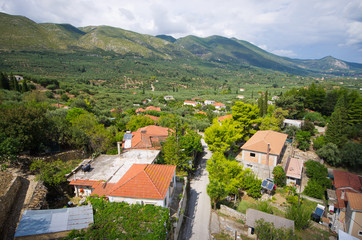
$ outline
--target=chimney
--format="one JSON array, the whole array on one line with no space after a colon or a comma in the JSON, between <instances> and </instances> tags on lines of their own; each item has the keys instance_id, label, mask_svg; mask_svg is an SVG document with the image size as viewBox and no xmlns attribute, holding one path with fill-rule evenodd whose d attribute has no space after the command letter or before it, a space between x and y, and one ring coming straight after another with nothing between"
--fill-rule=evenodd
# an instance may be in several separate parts
<instances>
[{"instance_id":1,"label":"chimney","mask_svg":"<svg viewBox=\"0 0 362 240\"><path fill-rule=\"evenodd\" d=\"M267 147L267 154L266 158L268 166L269 166L269 157L270 149L270 145L268 142Z\"/></svg>"},{"instance_id":2,"label":"chimney","mask_svg":"<svg viewBox=\"0 0 362 240\"><path fill-rule=\"evenodd\" d=\"M342 190L341 195L341 199L344 200L345 198L345 192L346 191Z\"/></svg>"},{"instance_id":3,"label":"chimney","mask_svg":"<svg viewBox=\"0 0 362 240\"><path fill-rule=\"evenodd\" d=\"M121 149L120 148L121 142L117 142L118 155L122 154L121 153Z\"/></svg>"}]
</instances>

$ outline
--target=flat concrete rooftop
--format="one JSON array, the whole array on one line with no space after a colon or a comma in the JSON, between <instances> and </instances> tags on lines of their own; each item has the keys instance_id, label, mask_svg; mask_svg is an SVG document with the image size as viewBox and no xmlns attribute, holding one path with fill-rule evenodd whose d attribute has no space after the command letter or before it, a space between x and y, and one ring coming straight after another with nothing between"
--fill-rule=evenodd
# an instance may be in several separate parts
<instances>
[{"instance_id":1,"label":"flat concrete rooftop","mask_svg":"<svg viewBox=\"0 0 362 240\"><path fill-rule=\"evenodd\" d=\"M72 175L68 177L68 181L75 179L83 179L99 181L107 181L110 183L117 183L129 169L133 164L152 164L160 152L160 150L141 150L134 149L125 151L119 155L101 155L89 163L92 165L90 171L84 172L81 168Z\"/></svg>"}]
</instances>

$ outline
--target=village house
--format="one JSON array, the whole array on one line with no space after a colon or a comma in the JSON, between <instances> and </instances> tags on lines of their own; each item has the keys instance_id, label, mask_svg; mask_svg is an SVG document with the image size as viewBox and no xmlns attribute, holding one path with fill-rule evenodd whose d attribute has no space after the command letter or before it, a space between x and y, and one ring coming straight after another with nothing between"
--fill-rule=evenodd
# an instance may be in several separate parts
<instances>
[{"instance_id":1,"label":"village house","mask_svg":"<svg viewBox=\"0 0 362 240\"><path fill-rule=\"evenodd\" d=\"M285 218L270 214L250 208L246 210L246 224L248 227L248 236L251 237L255 237L254 230L254 229L256 225L256 221L263 219L264 219L265 222L273 223L275 228L278 229L282 228L287 229L292 229L293 232L294 230L294 221Z\"/></svg>"},{"instance_id":2,"label":"village house","mask_svg":"<svg viewBox=\"0 0 362 240\"><path fill-rule=\"evenodd\" d=\"M85 197L90 196L96 185L100 182L106 181L108 183L117 183L130 168L134 164L153 164L160 152L160 150L155 150L134 149L121 152L119 151L118 155L101 155L94 159L86 159L74 170L68 175L67 179L74 188L74 192L77 197Z\"/></svg>"},{"instance_id":3,"label":"village house","mask_svg":"<svg viewBox=\"0 0 362 240\"><path fill-rule=\"evenodd\" d=\"M244 95L238 95L237 98L240 99L244 99L245 98Z\"/></svg>"},{"instance_id":4,"label":"village house","mask_svg":"<svg viewBox=\"0 0 362 240\"><path fill-rule=\"evenodd\" d=\"M165 127L162 127L154 125L148 125L150 126L143 127L132 133L128 132L124 135L122 148L125 149L161 149L161 143L165 141L166 141L166 139L173 130Z\"/></svg>"},{"instance_id":5,"label":"village house","mask_svg":"<svg viewBox=\"0 0 362 240\"><path fill-rule=\"evenodd\" d=\"M225 104L216 102L213 104L215 107L215 109L219 110L224 109L226 108Z\"/></svg>"},{"instance_id":6,"label":"village house","mask_svg":"<svg viewBox=\"0 0 362 240\"><path fill-rule=\"evenodd\" d=\"M285 169L285 171L287 179L287 185L300 185L302 176L303 164L304 161L301 159L293 158L289 157L286 164Z\"/></svg>"},{"instance_id":7,"label":"village house","mask_svg":"<svg viewBox=\"0 0 362 240\"><path fill-rule=\"evenodd\" d=\"M195 107L196 107L198 103L194 101L184 101L184 105L189 105Z\"/></svg>"},{"instance_id":8,"label":"village house","mask_svg":"<svg viewBox=\"0 0 362 240\"><path fill-rule=\"evenodd\" d=\"M284 128L286 126L294 126L298 128L302 128L301 127L304 121L302 120L286 119L284 119L283 124Z\"/></svg>"},{"instance_id":9,"label":"village house","mask_svg":"<svg viewBox=\"0 0 362 240\"><path fill-rule=\"evenodd\" d=\"M333 187L335 190L335 196L337 197L337 201L335 205L334 206L335 210L334 210L339 216L339 220L343 222L343 221L346 217L346 211L348 203L348 200L347 193L362 193L362 177L358 176L358 175L347 172L337 170L333 170Z\"/></svg>"},{"instance_id":10,"label":"village house","mask_svg":"<svg viewBox=\"0 0 362 240\"><path fill-rule=\"evenodd\" d=\"M164 100L169 101L170 100L174 100L174 97L170 95L168 96L164 96Z\"/></svg>"},{"instance_id":11,"label":"village house","mask_svg":"<svg viewBox=\"0 0 362 240\"><path fill-rule=\"evenodd\" d=\"M110 202L126 202L132 204L150 204L165 207L169 207L176 182L175 174L176 166L172 165L142 164L133 164L130 168L117 183L108 183L100 182L94 185L94 189L91 196L107 196Z\"/></svg>"},{"instance_id":12,"label":"village house","mask_svg":"<svg viewBox=\"0 0 362 240\"><path fill-rule=\"evenodd\" d=\"M159 107L149 106L145 108L146 109L140 108L136 109L136 114L138 114L142 112L149 111L156 111L160 112L161 110L161 108Z\"/></svg>"},{"instance_id":13,"label":"village house","mask_svg":"<svg viewBox=\"0 0 362 240\"><path fill-rule=\"evenodd\" d=\"M145 114L147 115L143 115L150 118L154 121L158 121L159 119L160 118L155 116L149 115Z\"/></svg>"},{"instance_id":14,"label":"village house","mask_svg":"<svg viewBox=\"0 0 362 240\"><path fill-rule=\"evenodd\" d=\"M206 105L211 105L215 104L215 101L211 100L205 100L204 103Z\"/></svg>"},{"instance_id":15,"label":"village house","mask_svg":"<svg viewBox=\"0 0 362 240\"><path fill-rule=\"evenodd\" d=\"M286 134L281 133L269 130L264 131L259 131L254 134L241 148L241 152L236 158L236 160L240 161L244 166L253 170L256 175L261 179L265 179L272 176L272 172L274 168L279 162L281 160L281 156L284 150L285 142L287 138Z\"/></svg>"},{"instance_id":16,"label":"village house","mask_svg":"<svg viewBox=\"0 0 362 240\"><path fill-rule=\"evenodd\" d=\"M357 238L362 239L362 193L347 192L346 194L347 196L348 202L346 210L345 223L345 227L346 233L347 233Z\"/></svg>"},{"instance_id":17,"label":"village house","mask_svg":"<svg viewBox=\"0 0 362 240\"><path fill-rule=\"evenodd\" d=\"M218 122L220 123L226 119L228 119L232 118L232 114L228 114L230 115L226 115L224 116L218 117Z\"/></svg>"}]
</instances>

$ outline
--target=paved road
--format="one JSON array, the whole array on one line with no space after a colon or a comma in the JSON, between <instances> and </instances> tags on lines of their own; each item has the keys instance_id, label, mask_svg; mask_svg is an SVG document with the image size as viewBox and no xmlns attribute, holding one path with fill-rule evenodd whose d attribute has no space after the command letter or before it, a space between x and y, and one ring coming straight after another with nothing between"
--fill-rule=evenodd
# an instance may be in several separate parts
<instances>
[{"instance_id":1,"label":"paved road","mask_svg":"<svg viewBox=\"0 0 362 240\"><path fill-rule=\"evenodd\" d=\"M202 140L202 144L204 148L205 154L201 160L198 168L195 174L190 183L190 192L188 208L188 215L185 220L185 227L184 227L181 239L185 239L186 240L190 239L199 240L209 239L209 226L211 207L210 203L210 199L206 191L206 187L209 182L208 176L208 172L206 170L206 162L212 155L207 146L203 138Z\"/></svg>"}]
</instances>

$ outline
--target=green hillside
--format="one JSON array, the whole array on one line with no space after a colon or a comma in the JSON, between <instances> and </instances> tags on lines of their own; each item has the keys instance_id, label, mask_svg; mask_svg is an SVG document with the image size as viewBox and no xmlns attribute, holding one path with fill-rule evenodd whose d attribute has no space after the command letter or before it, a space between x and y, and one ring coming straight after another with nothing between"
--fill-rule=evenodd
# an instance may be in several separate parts
<instances>
[{"instance_id":1,"label":"green hillside","mask_svg":"<svg viewBox=\"0 0 362 240\"><path fill-rule=\"evenodd\" d=\"M167 72L179 72L184 70L189 74L196 74L207 75L214 79L224 75L233 76L239 76L240 69L251 68L257 68L262 71L277 71L288 74L321 76L325 74L330 75L340 75L359 76L362 72L362 64L350 63L330 57L317 60L301 60L282 57L272 54L248 42L232 38L227 38L219 36L212 36L205 38L194 36L189 36L178 39L165 35L151 36L108 26L90 26L78 28L68 24L43 23L38 24L22 16L16 16L0 13L0 51L26 51L63 53L77 53L81 55L96 56L100 53L108 56L125 58L130 57L149 60L150 69L162 68L167 66ZM158 60L174 61L166 63L159 63ZM216 71L216 69L223 69L223 71ZM7 68L2 65L2 69Z\"/></svg>"}]
</instances>

